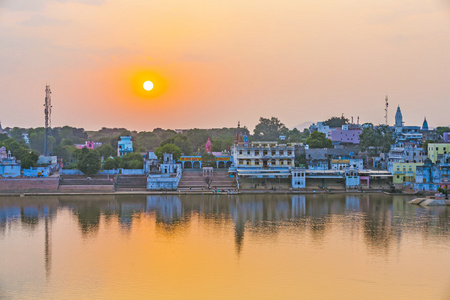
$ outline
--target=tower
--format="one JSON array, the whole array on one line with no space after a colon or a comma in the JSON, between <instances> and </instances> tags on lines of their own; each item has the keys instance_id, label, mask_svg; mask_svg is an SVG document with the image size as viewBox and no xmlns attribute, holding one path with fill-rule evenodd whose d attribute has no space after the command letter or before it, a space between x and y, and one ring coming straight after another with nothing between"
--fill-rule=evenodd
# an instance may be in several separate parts
<instances>
[{"instance_id":1,"label":"tower","mask_svg":"<svg viewBox=\"0 0 450 300\"><path fill-rule=\"evenodd\" d=\"M240 122L239 120L235 135L235 144L242 144L243 142L243 137L242 132L240 126Z\"/></svg>"},{"instance_id":2,"label":"tower","mask_svg":"<svg viewBox=\"0 0 450 300\"><path fill-rule=\"evenodd\" d=\"M422 128L423 131L427 131L429 130L428 125L428 123L425 116L423 123Z\"/></svg>"},{"instance_id":3,"label":"tower","mask_svg":"<svg viewBox=\"0 0 450 300\"><path fill-rule=\"evenodd\" d=\"M49 155L49 152L47 148L47 137L50 136L50 142L51 144L50 149L50 153L54 152L53 151L52 146L52 142L51 121L51 107L52 109L51 100L51 93L50 86L46 84L45 94L46 92L44 107L45 107L44 111L45 115L45 126L44 151L44 155Z\"/></svg>"},{"instance_id":4,"label":"tower","mask_svg":"<svg viewBox=\"0 0 450 300\"><path fill-rule=\"evenodd\" d=\"M403 127L402 115L400 107L398 105L397 111L395 117L395 127Z\"/></svg>"}]
</instances>

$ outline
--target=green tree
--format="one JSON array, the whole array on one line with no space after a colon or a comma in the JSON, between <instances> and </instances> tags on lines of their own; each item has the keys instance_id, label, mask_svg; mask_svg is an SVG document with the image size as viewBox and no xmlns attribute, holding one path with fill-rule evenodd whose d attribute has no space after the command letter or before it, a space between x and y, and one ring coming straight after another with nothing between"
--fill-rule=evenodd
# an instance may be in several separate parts
<instances>
[{"instance_id":1,"label":"green tree","mask_svg":"<svg viewBox=\"0 0 450 300\"><path fill-rule=\"evenodd\" d=\"M217 138L212 140L211 141L212 145L211 150L213 152L220 152L228 150L230 150L230 149L234 142L234 139L232 138L225 139Z\"/></svg>"},{"instance_id":2,"label":"green tree","mask_svg":"<svg viewBox=\"0 0 450 300\"><path fill-rule=\"evenodd\" d=\"M101 167L101 163L99 154L96 151L87 149L88 148L83 148L79 157L77 164L78 169L82 172L87 175L92 175L97 174Z\"/></svg>"},{"instance_id":3,"label":"green tree","mask_svg":"<svg viewBox=\"0 0 450 300\"><path fill-rule=\"evenodd\" d=\"M63 159L63 162L69 163L75 161L77 156L76 155L78 149L75 146L71 145L65 145L61 144L54 147L54 149L53 154L58 157Z\"/></svg>"},{"instance_id":4,"label":"green tree","mask_svg":"<svg viewBox=\"0 0 450 300\"><path fill-rule=\"evenodd\" d=\"M202 166L205 167L215 167L216 165L216 159L214 155L210 153L203 153L202 156Z\"/></svg>"},{"instance_id":5,"label":"green tree","mask_svg":"<svg viewBox=\"0 0 450 300\"><path fill-rule=\"evenodd\" d=\"M296 154L295 157L295 164L298 166L304 166L302 167L306 166L307 161L306 156L306 154L302 153L304 154Z\"/></svg>"},{"instance_id":6,"label":"green tree","mask_svg":"<svg viewBox=\"0 0 450 300\"><path fill-rule=\"evenodd\" d=\"M32 152L29 152L21 158L21 165L22 169L28 169L37 165L37 161L39 157L34 151L30 151Z\"/></svg>"},{"instance_id":7,"label":"green tree","mask_svg":"<svg viewBox=\"0 0 450 300\"><path fill-rule=\"evenodd\" d=\"M121 159L118 157L113 158L109 157L103 162L102 169L107 170L118 169L120 164L118 159Z\"/></svg>"},{"instance_id":8,"label":"green tree","mask_svg":"<svg viewBox=\"0 0 450 300\"><path fill-rule=\"evenodd\" d=\"M167 139L176 134L177 133L173 130L166 130L159 128L155 128L153 131L154 134L155 132L162 141L163 141Z\"/></svg>"},{"instance_id":9,"label":"green tree","mask_svg":"<svg viewBox=\"0 0 450 300\"><path fill-rule=\"evenodd\" d=\"M450 132L450 127L440 126L435 129L437 130L435 130L438 135L438 136L442 137L443 135L443 133L448 132Z\"/></svg>"},{"instance_id":10,"label":"green tree","mask_svg":"<svg viewBox=\"0 0 450 300\"><path fill-rule=\"evenodd\" d=\"M285 126L279 119L275 117L271 117L270 119L261 117L258 124L255 126L254 133L254 138L263 141L277 141L280 135L287 135L289 131Z\"/></svg>"},{"instance_id":11,"label":"green tree","mask_svg":"<svg viewBox=\"0 0 450 300\"><path fill-rule=\"evenodd\" d=\"M378 155L378 150L381 149L381 151L385 153L389 152L391 145L395 143L395 138L388 126L384 125L380 125L375 127L369 123L363 125L363 130L360 136L359 135L361 149L364 151L371 147L375 147L375 155Z\"/></svg>"},{"instance_id":12,"label":"green tree","mask_svg":"<svg viewBox=\"0 0 450 300\"><path fill-rule=\"evenodd\" d=\"M208 138L212 138L208 130L195 128L188 131L186 134L190 141L192 145L193 151L197 153L204 151L204 146Z\"/></svg>"},{"instance_id":13,"label":"green tree","mask_svg":"<svg viewBox=\"0 0 450 300\"><path fill-rule=\"evenodd\" d=\"M56 145L57 145L61 144L64 139L66 140L70 140L72 141L72 145L75 144L83 144L87 139L88 141L88 135L83 128L77 128L69 126L66 126L62 127L58 127L53 129L52 131L53 135L56 139Z\"/></svg>"},{"instance_id":14,"label":"green tree","mask_svg":"<svg viewBox=\"0 0 450 300\"><path fill-rule=\"evenodd\" d=\"M188 136L183 134L177 134L167 139L161 143L161 147L167 144L171 144L175 145L180 148L184 156L185 155L192 155L193 149L193 147L190 140Z\"/></svg>"},{"instance_id":15,"label":"green tree","mask_svg":"<svg viewBox=\"0 0 450 300\"><path fill-rule=\"evenodd\" d=\"M178 161L180 159L181 155L181 149L175 145L171 144L166 144L163 146L159 147L155 149L155 154L158 158L161 162L162 161L164 152L165 153L169 153L173 154L173 157L174 161Z\"/></svg>"},{"instance_id":16,"label":"green tree","mask_svg":"<svg viewBox=\"0 0 450 300\"><path fill-rule=\"evenodd\" d=\"M292 143L297 143L302 141L303 139L302 140L303 135L302 134L297 128L293 128L291 131L290 129L287 135L287 140Z\"/></svg>"},{"instance_id":17,"label":"green tree","mask_svg":"<svg viewBox=\"0 0 450 300\"><path fill-rule=\"evenodd\" d=\"M328 125L330 128L335 127L340 127L343 125L347 124L349 121L349 119L344 117L343 115L340 117L332 117L323 122L324 125Z\"/></svg>"},{"instance_id":18,"label":"green tree","mask_svg":"<svg viewBox=\"0 0 450 300\"><path fill-rule=\"evenodd\" d=\"M325 134L318 131L315 131L311 133L311 134L306 140L306 144L308 144L310 149L311 148L330 148L332 147L332 143L330 139L327 139Z\"/></svg>"},{"instance_id":19,"label":"green tree","mask_svg":"<svg viewBox=\"0 0 450 300\"><path fill-rule=\"evenodd\" d=\"M134 145L137 150L139 149L144 150L140 152L144 152L151 151L160 146L162 140L161 139L155 132L139 132L133 137L134 139Z\"/></svg>"},{"instance_id":20,"label":"green tree","mask_svg":"<svg viewBox=\"0 0 450 300\"><path fill-rule=\"evenodd\" d=\"M9 133L11 137L12 138L19 142L24 140L22 135L25 131L24 129L17 127L15 127L11 129Z\"/></svg>"},{"instance_id":21,"label":"green tree","mask_svg":"<svg viewBox=\"0 0 450 300\"><path fill-rule=\"evenodd\" d=\"M143 167L143 157L141 154L137 153L128 153L128 154L116 159L119 161L119 167L125 169L142 169Z\"/></svg>"},{"instance_id":22,"label":"green tree","mask_svg":"<svg viewBox=\"0 0 450 300\"><path fill-rule=\"evenodd\" d=\"M4 140L8 139L8 134L4 133L0 134L0 141L4 141Z\"/></svg>"},{"instance_id":23,"label":"green tree","mask_svg":"<svg viewBox=\"0 0 450 300\"><path fill-rule=\"evenodd\" d=\"M115 149L109 144L102 144L102 145L96 148L95 151L99 152L99 156L104 158L105 159L111 156L113 157L118 154L117 153L116 149Z\"/></svg>"}]
</instances>

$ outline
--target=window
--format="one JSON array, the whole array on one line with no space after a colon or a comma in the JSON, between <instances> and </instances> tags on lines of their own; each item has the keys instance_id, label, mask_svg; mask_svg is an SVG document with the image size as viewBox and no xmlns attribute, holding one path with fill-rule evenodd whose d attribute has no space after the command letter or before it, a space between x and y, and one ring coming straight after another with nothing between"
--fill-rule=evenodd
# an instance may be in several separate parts
<instances>
[{"instance_id":1,"label":"window","mask_svg":"<svg viewBox=\"0 0 450 300\"><path fill-rule=\"evenodd\" d=\"M255 155L258 156L259 155L259 151L257 150L255 150Z\"/></svg>"}]
</instances>

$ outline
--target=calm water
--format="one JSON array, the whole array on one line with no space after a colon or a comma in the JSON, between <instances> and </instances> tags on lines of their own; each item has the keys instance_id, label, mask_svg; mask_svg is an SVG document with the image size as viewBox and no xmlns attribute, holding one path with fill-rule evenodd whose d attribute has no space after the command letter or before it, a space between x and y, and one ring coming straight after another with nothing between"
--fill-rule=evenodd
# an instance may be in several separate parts
<instances>
[{"instance_id":1,"label":"calm water","mask_svg":"<svg viewBox=\"0 0 450 300\"><path fill-rule=\"evenodd\" d=\"M356 196L340 195L279 195L245 195L241 196L128 196L44 197L0 198L0 298L9 299L360 299L450 299L450 208L443 207L428 209L406 204L407 198L401 196L369 195Z\"/></svg>"}]
</instances>

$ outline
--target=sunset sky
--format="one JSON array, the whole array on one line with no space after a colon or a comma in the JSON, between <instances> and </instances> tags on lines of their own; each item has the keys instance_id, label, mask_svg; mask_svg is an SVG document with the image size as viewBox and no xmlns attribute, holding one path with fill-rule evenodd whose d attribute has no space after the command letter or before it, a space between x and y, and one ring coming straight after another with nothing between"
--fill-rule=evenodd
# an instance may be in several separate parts
<instances>
[{"instance_id":1,"label":"sunset sky","mask_svg":"<svg viewBox=\"0 0 450 300\"><path fill-rule=\"evenodd\" d=\"M361 122L384 123L384 98L387 93L390 99L389 123L393 124L396 106L400 104L406 125L421 125L425 115L430 126L450 125L450 1L446 0L294 0L277 1L197 0L184 1L178 0L0 0L0 97L2 126L36 127L44 125L43 105L46 83L51 85L53 106L53 127L68 125L94 130L104 127L124 127L135 130L151 130L156 127L167 128L203 128L236 126L238 120L252 130L260 117L276 116L289 127L308 121L322 121L334 115L360 116ZM156 88L147 94L141 86L145 80L152 80Z\"/></svg>"}]
</instances>

